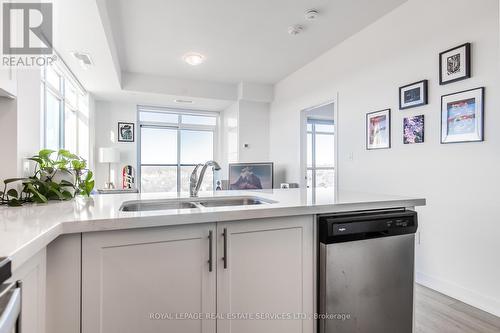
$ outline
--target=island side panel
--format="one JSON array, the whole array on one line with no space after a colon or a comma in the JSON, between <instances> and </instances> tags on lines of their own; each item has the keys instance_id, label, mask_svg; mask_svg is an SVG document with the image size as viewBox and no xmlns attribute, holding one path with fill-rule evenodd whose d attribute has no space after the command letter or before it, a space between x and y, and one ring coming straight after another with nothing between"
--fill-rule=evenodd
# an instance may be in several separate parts
<instances>
[{"instance_id":1,"label":"island side panel","mask_svg":"<svg viewBox=\"0 0 500 333\"><path fill-rule=\"evenodd\" d=\"M46 332L55 333L80 333L81 312L81 234L76 234L62 235L47 246L47 281Z\"/></svg>"}]
</instances>

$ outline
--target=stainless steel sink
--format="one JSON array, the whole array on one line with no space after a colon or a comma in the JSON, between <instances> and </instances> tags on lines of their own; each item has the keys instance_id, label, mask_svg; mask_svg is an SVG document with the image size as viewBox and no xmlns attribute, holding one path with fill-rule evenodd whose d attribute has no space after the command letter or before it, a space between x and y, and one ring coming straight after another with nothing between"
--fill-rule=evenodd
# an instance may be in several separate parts
<instances>
[{"instance_id":1,"label":"stainless steel sink","mask_svg":"<svg viewBox=\"0 0 500 333\"><path fill-rule=\"evenodd\" d=\"M178 199L156 200L148 200L128 201L123 203L120 210L128 212L147 211L181 209L204 208L216 207L237 206L268 204L275 203L275 201L251 196L241 196L239 197L228 197L192 198Z\"/></svg>"},{"instance_id":2,"label":"stainless steel sink","mask_svg":"<svg viewBox=\"0 0 500 333\"><path fill-rule=\"evenodd\" d=\"M120 211L132 211L134 212L139 211L153 211L158 210L181 209L198 208L198 206L191 202L172 200L167 201L165 200L153 200L149 201L142 201L126 202L121 206Z\"/></svg>"},{"instance_id":3,"label":"stainless steel sink","mask_svg":"<svg viewBox=\"0 0 500 333\"><path fill-rule=\"evenodd\" d=\"M205 207L216 207L233 206L237 206L256 205L268 203L259 198L249 197L247 198L234 198L216 199L212 199L204 201L198 201L199 204Z\"/></svg>"}]
</instances>

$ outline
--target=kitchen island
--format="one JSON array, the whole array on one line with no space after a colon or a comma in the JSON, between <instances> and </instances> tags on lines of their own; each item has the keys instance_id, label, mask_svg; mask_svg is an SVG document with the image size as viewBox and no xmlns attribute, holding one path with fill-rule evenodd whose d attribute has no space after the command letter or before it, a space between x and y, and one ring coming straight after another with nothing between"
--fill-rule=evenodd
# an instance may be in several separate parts
<instances>
[{"instance_id":1,"label":"kitchen island","mask_svg":"<svg viewBox=\"0 0 500 333\"><path fill-rule=\"evenodd\" d=\"M23 310L23 321L37 317L25 327L34 327L32 332L70 333L85 332L154 332L166 329L181 332L249 332L254 331L313 332L315 328L311 316L315 312L316 268L316 233L315 218L316 214L415 207L425 205L425 199L351 192L340 192L337 196L327 189L315 191L289 189L253 191L225 191L199 194L216 201L232 198L248 198L262 203L242 206L194 205L190 208L145 210L123 211L119 209L127 202L165 203L190 201L183 195L161 194L132 194L102 195L43 205L31 205L20 208L0 208L0 256L8 257L12 263L13 279L31 280L33 292L23 295L37 297L36 303L48 310L29 315ZM275 318L278 312L297 318ZM194 313L203 314L203 318L193 318ZM222 314L230 314L237 317L217 317Z\"/></svg>"}]
</instances>

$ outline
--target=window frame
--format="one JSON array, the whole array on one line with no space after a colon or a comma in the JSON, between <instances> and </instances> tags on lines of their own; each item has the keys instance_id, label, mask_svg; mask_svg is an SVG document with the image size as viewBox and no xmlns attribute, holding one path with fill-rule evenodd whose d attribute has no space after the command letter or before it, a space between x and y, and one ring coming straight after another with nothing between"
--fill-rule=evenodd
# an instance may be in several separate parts
<instances>
[{"instance_id":1,"label":"window frame","mask_svg":"<svg viewBox=\"0 0 500 333\"><path fill-rule=\"evenodd\" d=\"M308 117L306 120L306 143L307 141L307 136L311 133L311 166L308 165L307 156L306 157L306 176L311 170L311 188L316 188L317 184L316 179L316 172L319 170L331 170L335 173L335 162L332 166L324 167L316 167L316 135L331 135L335 141L335 122L332 120L319 119L312 117ZM316 125L318 124L333 125L333 132L320 131L316 131ZM311 124L311 130L307 129L309 124ZM307 142L306 144L306 152L309 148ZM335 142L334 144L334 150L335 148ZM335 181L335 175L334 177L334 183ZM306 182L306 187L308 187Z\"/></svg>"},{"instance_id":2,"label":"window frame","mask_svg":"<svg viewBox=\"0 0 500 333\"><path fill-rule=\"evenodd\" d=\"M137 185L140 192L142 192L142 177L141 172L143 166L164 167L176 167L177 185L177 193L181 192L182 187L181 180L181 171L182 167L190 167L194 168L197 164L187 163L181 163L181 134L182 130L206 131L213 133L213 159L217 159L218 155L219 130L220 124L220 112L214 111L207 111L169 108L165 107L158 107L139 105L137 107L137 122L138 126L137 137ZM146 128L159 128L176 130L177 134L177 163L173 164L142 164L141 158L142 154L141 149L142 142L141 137L143 127ZM177 123L141 121L141 112L164 113L174 114L178 116ZM197 116L208 116L216 118L215 125L182 124L182 115Z\"/></svg>"},{"instance_id":3,"label":"window frame","mask_svg":"<svg viewBox=\"0 0 500 333\"><path fill-rule=\"evenodd\" d=\"M74 141L75 141L75 151L70 152L80 155L82 149L80 139L81 130L79 126L83 111L81 106L86 105L87 109L90 107L88 101L82 104L82 100L89 99L89 94L83 87L66 65L60 62L50 65L51 69L59 76L59 87L53 86L47 78L48 65L41 68L42 111L43 129L42 127L43 138L43 147L47 148L48 141L47 132L47 98L48 94L52 94L59 102L59 135L58 139L59 143L57 149L67 149L66 144L66 111L74 113L75 125ZM76 98L75 105L72 105L66 95L66 85L67 83L72 85L75 89ZM90 134L88 139L90 144ZM90 155L86 157L90 160Z\"/></svg>"}]
</instances>

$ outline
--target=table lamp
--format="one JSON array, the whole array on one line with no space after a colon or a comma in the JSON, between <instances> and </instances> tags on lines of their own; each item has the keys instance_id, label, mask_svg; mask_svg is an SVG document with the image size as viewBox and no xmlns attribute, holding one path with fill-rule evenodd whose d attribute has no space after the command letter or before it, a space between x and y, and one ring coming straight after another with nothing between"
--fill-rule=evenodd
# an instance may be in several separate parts
<instances>
[{"instance_id":1,"label":"table lamp","mask_svg":"<svg viewBox=\"0 0 500 333\"><path fill-rule=\"evenodd\" d=\"M100 148L99 149L99 162L102 163L108 163L108 180L105 185L106 190L107 189L113 189L115 188L114 184L111 180L111 164L114 163L119 163L120 161L120 153L118 149L117 148L107 147L102 147Z\"/></svg>"}]
</instances>

